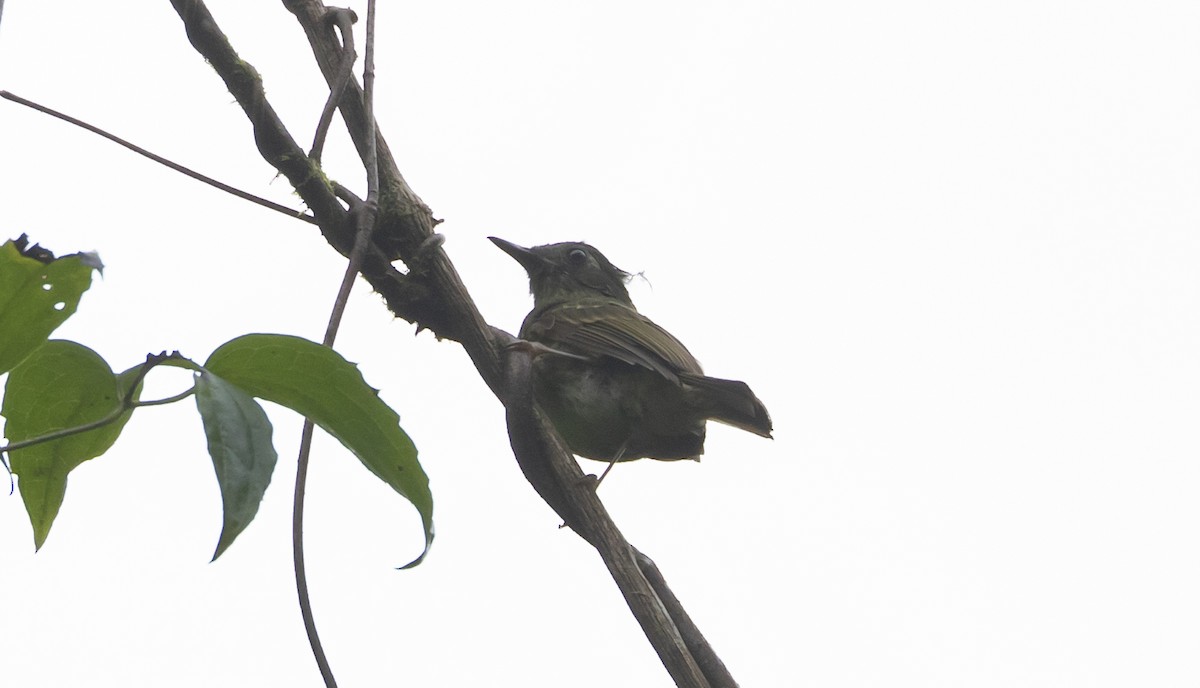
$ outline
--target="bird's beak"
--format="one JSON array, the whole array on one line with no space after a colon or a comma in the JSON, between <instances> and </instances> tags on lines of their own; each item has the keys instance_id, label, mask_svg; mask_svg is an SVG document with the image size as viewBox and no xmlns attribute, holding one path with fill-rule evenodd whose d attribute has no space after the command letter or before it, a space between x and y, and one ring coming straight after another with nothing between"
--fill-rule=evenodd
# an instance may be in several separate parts
<instances>
[{"instance_id":1,"label":"bird's beak","mask_svg":"<svg viewBox=\"0 0 1200 688\"><path fill-rule=\"evenodd\" d=\"M545 259L533 250L512 243L496 237L488 237L492 242L522 265L531 276L540 271L545 267L546 263Z\"/></svg>"}]
</instances>

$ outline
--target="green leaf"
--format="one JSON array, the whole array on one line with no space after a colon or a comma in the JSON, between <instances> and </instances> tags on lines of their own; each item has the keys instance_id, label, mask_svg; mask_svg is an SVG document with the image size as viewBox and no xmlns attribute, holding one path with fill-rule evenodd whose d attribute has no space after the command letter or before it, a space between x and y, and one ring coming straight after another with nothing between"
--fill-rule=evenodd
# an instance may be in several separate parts
<instances>
[{"instance_id":1,"label":"green leaf","mask_svg":"<svg viewBox=\"0 0 1200 688\"><path fill-rule=\"evenodd\" d=\"M203 424L221 493L223 505L223 527L213 558L214 562L255 517L276 463L277 455L272 444L272 427L262 407L241 390L209 371L196 376L196 400Z\"/></svg>"},{"instance_id":2,"label":"green leaf","mask_svg":"<svg viewBox=\"0 0 1200 688\"><path fill-rule=\"evenodd\" d=\"M357 368L331 349L301 338L283 335L251 334L234 339L218 348L204 365L206 369L254 396L269 400L294 410L308 418L342 443L374 474L411 502L421 515L425 534L425 549L419 557L404 568L417 565L427 554L433 538L432 500L427 477L417 460L417 450L399 424L399 416L379 398L376 390L367 385Z\"/></svg>"},{"instance_id":3,"label":"green leaf","mask_svg":"<svg viewBox=\"0 0 1200 688\"><path fill-rule=\"evenodd\" d=\"M11 442L40 437L61 429L77 427L102 419L119 409L123 393L137 376L137 367L115 377L107 363L91 349L71 341L50 340L27 357L8 375L1 412L6 417L5 436ZM10 451L12 471L18 476L18 486L33 528L36 549L43 545L63 500L68 473L85 461L102 454L112 446L131 414L128 410L112 422L95 429Z\"/></svg>"},{"instance_id":4,"label":"green leaf","mask_svg":"<svg viewBox=\"0 0 1200 688\"><path fill-rule=\"evenodd\" d=\"M35 349L42 344L57 327L76 311L81 295L90 285L94 261L83 255L68 256L46 263L21 255L14 242L9 241L0 246L0 374L11 370Z\"/></svg>"}]
</instances>

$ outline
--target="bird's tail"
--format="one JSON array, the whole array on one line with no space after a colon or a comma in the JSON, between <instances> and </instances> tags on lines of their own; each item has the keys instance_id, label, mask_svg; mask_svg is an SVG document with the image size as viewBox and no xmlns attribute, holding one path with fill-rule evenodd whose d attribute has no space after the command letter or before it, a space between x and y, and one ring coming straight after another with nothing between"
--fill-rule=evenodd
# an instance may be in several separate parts
<instances>
[{"instance_id":1,"label":"bird's tail","mask_svg":"<svg viewBox=\"0 0 1200 688\"><path fill-rule=\"evenodd\" d=\"M689 393L690 401L703 411L709 419L721 422L767 438L771 438L772 422L767 410L745 382L715 378L682 372L679 377L685 388Z\"/></svg>"}]
</instances>

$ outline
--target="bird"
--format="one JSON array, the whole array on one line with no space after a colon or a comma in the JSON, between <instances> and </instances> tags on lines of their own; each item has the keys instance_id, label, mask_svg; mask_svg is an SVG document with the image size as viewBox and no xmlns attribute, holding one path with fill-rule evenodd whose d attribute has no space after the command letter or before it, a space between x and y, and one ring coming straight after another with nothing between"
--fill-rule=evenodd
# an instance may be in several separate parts
<instances>
[{"instance_id":1,"label":"bird","mask_svg":"<svg viewBox=\"0 0 1200 688\"><path fill-rule=\"evenodd\" d=\"M533 400L575 455L609 463L605 476L615 463L645 458L666 461L698 459L703 452L708 419L720 422L771 439L773 423L765 406L744 382L705 376L699 362L678 339L636 309L626 287L631 275L612 264L597 248L582 242L555 243L527 248L496 237L488 239L514 259L526 270L535 304L521 325L518 337L536 352L533 364Z\"/></svg>"}]
</instances>

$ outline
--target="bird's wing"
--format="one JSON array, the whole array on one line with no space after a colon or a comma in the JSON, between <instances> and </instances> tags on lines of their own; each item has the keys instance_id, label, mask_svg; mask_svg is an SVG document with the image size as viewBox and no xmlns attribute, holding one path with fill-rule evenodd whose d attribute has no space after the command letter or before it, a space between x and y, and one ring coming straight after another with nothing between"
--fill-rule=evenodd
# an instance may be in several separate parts
<instances>
[{"instance_id":1,"label":"bird's wing","mask_svg":"<svg viewBox=\"0 0 1200 688\"><path fill-rule=\"evenodd\" d=\"M683 344L665 330L633 309L621 304L606 302L579 304L560 304L541 313L526 322L522 336L569 352L596 358L609 357L656 371L668 378L675 379L679 373L702 373L700 365Z\"/></svg>"}]
</instances>

